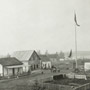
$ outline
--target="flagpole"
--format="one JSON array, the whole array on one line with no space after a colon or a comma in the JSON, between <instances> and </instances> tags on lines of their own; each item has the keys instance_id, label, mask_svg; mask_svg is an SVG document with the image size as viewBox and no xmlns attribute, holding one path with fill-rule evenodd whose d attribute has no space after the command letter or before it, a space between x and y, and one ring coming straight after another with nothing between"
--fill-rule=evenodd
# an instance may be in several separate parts
<instances>
[{"instance_id":1,"label":"flagpole","mask_svg":"<svg viewBox=\"0 0 90 90\"><path fill-rule=\"evenodd\" d=\"M77 59L77 29L76 31L77 27L77 26L81 26L77 23L76 14L74 10L74 14L75 26L75 58L76 66L76 70L78 68Z\"/></svg>"},{"instance_id":2,"label":"flagpole","mask_svg":"<svg viewBox=\"0 0 90 90\"><path fill-rule=\"evenodd\" d=\"M76 68L77 70L77 33L76 26L76 22L75 25L75 56Z\"/></svg>"}]
</instances>

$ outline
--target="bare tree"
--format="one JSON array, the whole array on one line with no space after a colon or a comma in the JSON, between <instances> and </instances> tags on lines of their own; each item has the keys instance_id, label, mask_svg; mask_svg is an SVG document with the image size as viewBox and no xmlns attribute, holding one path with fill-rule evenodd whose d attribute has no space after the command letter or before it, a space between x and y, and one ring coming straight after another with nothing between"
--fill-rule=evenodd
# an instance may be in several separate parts
<instances>
[{"instance_id":1,"label":"bare tree","mask_svg":"<svg viewBox=\"0 0 90 90\"><path fill-rule=\"evenodd\" d=\"M41 51L39 50L37 50L38 55L41 55Z\"/></svg>"},{"instance_id":2,"label":"bare tree","mask_svg":"<svg viewBox=\"0 0 90 90\"><path fill-rule=\"evenodd\" d=\"M48 50L46 50L45 55L46 55L50 54L48 52Z\"/></svg>"},{"instance_id":3,"label":"bare tree","mask_svg":"<svg viewBox=\"0 0 90 90\"><path fill-rule=\"evenodd\" d=\"M11 57L9 53L5 56L9 58Z\"/></svg>"}]
</instances>

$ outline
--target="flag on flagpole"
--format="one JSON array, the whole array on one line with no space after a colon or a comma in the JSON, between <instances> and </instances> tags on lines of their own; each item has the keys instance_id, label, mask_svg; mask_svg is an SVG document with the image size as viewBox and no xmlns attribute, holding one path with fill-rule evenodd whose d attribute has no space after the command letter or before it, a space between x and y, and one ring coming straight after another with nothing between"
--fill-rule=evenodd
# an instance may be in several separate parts
<instances>
[{"instance_id":1,"label":"flag on flagpole","mask_svg":"<svg viewBox=\"0 0 90 90\"><path fill-rule=\"evenodd\" d=\"M69 56L68 55L69 58L72 57L72 51L71 49Z\"/></svg>"},{"instance_id":2,"label":"flag on flagpole","mask_svg":"<svg viewBox=\"0 0 90 90\"><path fill-rule=\"evenodd\" d=\"M76 13L74 13L74 20L77 26L81 26L77 23Z\"/></svg>"}]
</instances>

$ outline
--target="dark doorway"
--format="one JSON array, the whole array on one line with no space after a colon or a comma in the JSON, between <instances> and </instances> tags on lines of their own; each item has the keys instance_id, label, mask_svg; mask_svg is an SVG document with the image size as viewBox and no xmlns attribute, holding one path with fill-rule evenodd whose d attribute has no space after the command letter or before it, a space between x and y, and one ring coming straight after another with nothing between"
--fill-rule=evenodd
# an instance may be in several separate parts
<instances>
[{"instance_id":1,"label":"dark doorway","mask_svg":"<svg viewBox=\"0 0 90 90\"><path fill-rule=\"evenodd\" d=\"M13 67L12 70L13 75L15 75L15 69Z\"/></svg>"},{"instance_id":2,"label":"dark doorway","mask_svg":"<svg viewBox=\"0 0 90 90\"><path fill-rule=\"evenodd\" d=\"M37 70L38 68L38 63L37 65Z\"/></svg>"},{"instance_id":3,"label":"dark doorway","mask_svg":"<svg viewBox=\"0 0 90 90\"><path fill-rule=\"evenodd\" d=\"M34 63L34 71L36 69L36 65Z\"/></svg>"},{"instance_id":4,"label":"dark doorway","mask_svg":"<svg viewBox=\"0 0 90 90\"><path fill-rule=\"evenodd\" d=\"M33 66L31 64L31 69L33 72Z\"/></svg>"}]
</instances>

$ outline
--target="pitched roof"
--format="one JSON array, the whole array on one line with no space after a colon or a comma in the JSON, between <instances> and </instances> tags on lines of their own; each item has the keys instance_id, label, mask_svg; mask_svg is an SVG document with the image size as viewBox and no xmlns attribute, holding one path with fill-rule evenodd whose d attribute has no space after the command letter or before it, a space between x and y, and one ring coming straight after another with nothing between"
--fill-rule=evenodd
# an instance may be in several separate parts
<instances>
[{"instance_id":1,"label":"pitched roof","mask_svg":"<svg viewBox=\"0 0 90 90\"><path fill-rule=\"evenodd\" d=\"M41 59L41 61L49 61L51 60L47 57L49 56L43 55L39 55Z\"/></svg>"},{"instance_id":2,"label":"pitched roof","mask_svg":"<svg viewBox=\"0 0 90 90\"><path fill-rule=\"evenodd\" d=\"M56 58L54 59L60 59L60 57L56 54L48 54L49 59L50 58L54 58L52 59Z\"/></svg>"},{"instance_id":3,"label":"pitched roof","mask_svg":"<svg viewBox=\"0 0 90 90\"><path fill-rule=\"evenodd\" d=\"M19 60L22 61L28 61L30 58L34 51L35 50L28 50L24 51L17 51L15 52L10 56L15 57Z\"/></svg>"},{"instance_id":4,"label":"pitched roof","mask_svg":"<svg viewBox=\"0 0 90 90\"><path fill-rule=\"evenodd\" d=\"M0 64L4 66L9 66L18 65L22 65L22 61L21 63L18 59L9 57L7 58L0 58Z\"/></svg>"}]
</instances>

